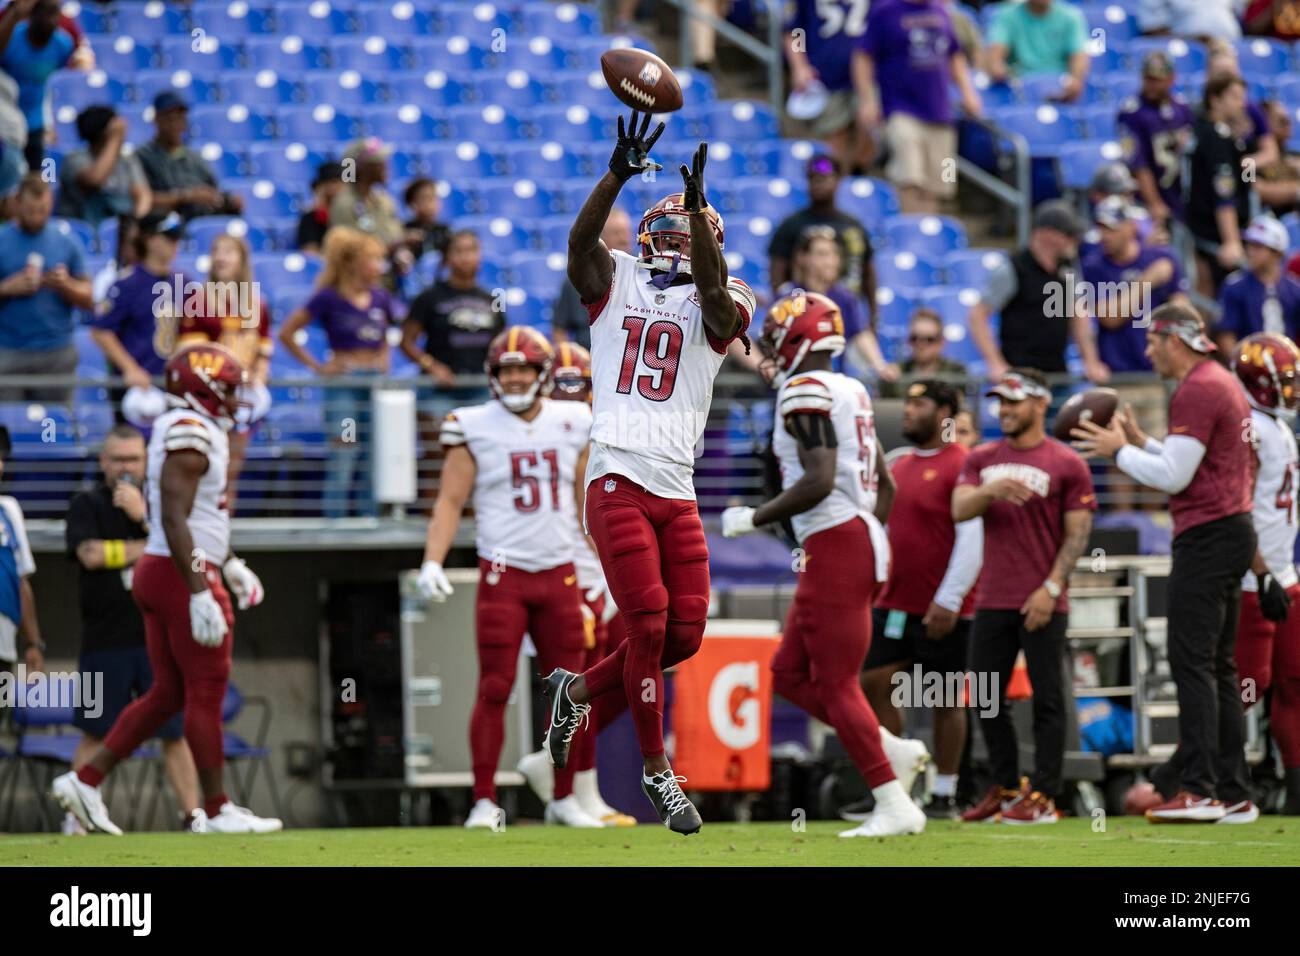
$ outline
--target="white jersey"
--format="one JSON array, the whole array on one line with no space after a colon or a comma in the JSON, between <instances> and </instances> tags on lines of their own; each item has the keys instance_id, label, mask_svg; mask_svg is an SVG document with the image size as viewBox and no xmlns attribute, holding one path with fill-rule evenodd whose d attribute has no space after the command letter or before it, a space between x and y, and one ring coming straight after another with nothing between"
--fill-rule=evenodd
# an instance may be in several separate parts
<instances>
[{"instance_id":1,"label":"white jersey","mask_svg":"<svg viewBox=\"0 0 1300 956\"><path fill-rule=\"evenodd\" d=\"M478 556L501 566L535 573L572 562L578 525L574 495L577 462L588 441L592 414L586 403L541 399L541 411L529 422L507 409L498 401L455 409L442 424L441 439L444 446L465 445L477 463L473 494Z\"/></svg>"},{"instance_id":2,"label":"white jersey","mask_svg":"<svg viewBox=\"0 0 1300 956\"><path fill-rule=\"evenodd\" d=\"M790 488L802 477L804 471L798 455L798 443L785 426L786 417L801 412L829 417L837 439L835 479L831 493L812 508L790 518L796 537L802 542L811 535L858 517L865 521L871 531L879 580L884 580L880 572L887 568L889 555L887 537L874 515L879 478L873 405L865 386L854 378L828 370L792 374L777 392L772 448L779 461L783 490Z\"/></svg>"},{"instance_id":3,"label":"white jersey","mask_svg":"<svg viewBox=\"0 0 1300 956\"><path fill-rule=\"evenodd\" d=\"M147 477L147 496L150 530L144 553L166 557L171 554L161 520L161 479L163 464L169 452L185 450L198 451L207 458L208 467L201 477L187 521L194 547L208 566L222 567L229 555L230 523L226 495L229 449L227 433L214 421L188 408L172 408L154 420L148 450Z\"/></svg>"},{"instance_id":4,"label":"white jersey","mask_svg":"<svg viewBox=\"0 0 1300 956\"><path fill-rule=\"evenodd\" d=\"M650 492L664 498L694 500L693 470L697 444L703 433L712 399L713 381L725 357L728 343L717 339L705 327L695 284L682 284L659 289L650 284L651 271L628 253L613 251L614 271L610 288L602 300L589 306L594 404L593 443L586 476L588 482L607 473L625 475ZM743 281L729 278L728 291L743 313L746 327L756 308L755 296Z\"/></svg>"},{"instance_id":5,"label":"white jersey","mask_svg":"<svg viewBox=\"0 0 1300 956\"><path fill-rule=\"evenodd\" d=\"M1257 437L1256 450L1258 469L1255 480L1252 520L1258 539L1258 549L1271 573L1282 587L1291 587L1298 579L1293 557L1297 531L1297 482L1300 457L1297 451L1297 441L1289 423L1259 410L1252 409L1252 426ZM1243 590L1257 590L1254 573L1248 571L1242 579Z\"/></svg>"}]
</instances>

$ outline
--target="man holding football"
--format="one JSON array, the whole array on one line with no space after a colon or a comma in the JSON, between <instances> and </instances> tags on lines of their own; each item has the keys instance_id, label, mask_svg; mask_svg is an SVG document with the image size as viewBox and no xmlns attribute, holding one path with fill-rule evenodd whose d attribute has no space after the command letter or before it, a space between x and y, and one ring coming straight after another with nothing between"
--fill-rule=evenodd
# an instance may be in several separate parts
<instances>
[{"instance_id":1,"label":"man holding football","mask_svg":"<svg viewBox=\"0 0 1300 956\"><path fill-rule=\"evenodd\" d=\"M184 710L184 734L193 754L204 801L190 822L193 833L263 833L282 829L281 820L258 817L227 799L223 784L222 707L231 665L233 614L223 575L242 610L261 603L264 593L260 581L242 560L230 554L230 523L225 496L229 455L228 435L240 413L240 392L248 377L234 354L216 343L203 343L184 348L170 357L163 371L170 409L154 421L148 449L147 477L149 537L134 572L133 593L143 615L154 684L124 710L85 765L52 781L52 796L90 832L123 833L110 819L99 788L104 778L175 714Z\"/></svg>"},{"instance_id":2,"label":"man holding football","mask_svg":"<svg viewBox=\"0 0 1300 956\"><path fill-rule=\"evenodd\" d=\"M731 538L789 518L804 553L804 565L777 652L772 661L774 690L834 730L873 793L875 808L858 827L839 834L844 837L871 837L921 833L927 820L899 781L882 746L881 729L858 681L871 639L871 603L876 590L888 577L890 546L881 522L888 515L896 490L874 430L872 402L862 382L831 370L831 361L845 346L839 306L822 294L799 291L777 300L767 314L759 344L778 391L772 445L780 464L782 493L759 507L730 507L722 513L723 534Z\"/></svg>"},{"instance_id":3,"label":"man holding football","mask_svg":"<svg viewBox=\"0 0 1300 956\"><path fill-rule=\"evenodd\" d=\"M557 769L566 766L572 737L589 716L592 700L608 692L626 693L643 759L642 787L665 826L684 835L699 831L702 821L669 765L663 742L663 668L693 656L702 640L710 593L707 544L696 505L693 478L694 449L702 434L712 396L712 384L731 342L743 336L755 308L755 296L742 281L728 277L722 253L724 223L706 199L703 179L708 144L700 144L690 168L682 165L683 191L665 196L643 215L638 229L639 257L607 249L599 236L622 186L633 176L661 167L648 157L664 126L649 132L651 116L633 111L629 125L619 118L617 143L608 167L579 212L569 236L568 275L590 315L594 416L587 473L586 521L628 636L612 655L580 675L559 668L546 680L553 711L546 746Z\"/></svg>"}]
</instances>

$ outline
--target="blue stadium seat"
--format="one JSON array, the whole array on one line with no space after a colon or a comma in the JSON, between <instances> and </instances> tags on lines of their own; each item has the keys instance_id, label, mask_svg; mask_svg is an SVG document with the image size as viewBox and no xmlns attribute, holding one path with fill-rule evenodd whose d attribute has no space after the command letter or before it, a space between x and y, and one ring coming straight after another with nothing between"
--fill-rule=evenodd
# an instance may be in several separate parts
<instances>
[{"instance_id":1,"label":"blue stadium seat","mask_svg":"<svg viewBox=\"0 0 1300 956\"><path fill-rule=\"evenodd\" d=\"M881 230L886 219L898 214L900 207L899 199L895 188L885 180L866 177L852 177L843 181L837 194L837 206L861 220L873 234Z\"/></svg>"},{"instance_id":2,"label":"blue stadium seat","mask_svg":"<svg viewBox=\"0 0 1300 956\"><path fill-rule=\"evenodd\" d=\"M494 181L481 184L477 190L482 210L520 222L563 212L549 192L540 188L534 180L527 178L511 178L506 181Z\"/></svg>"},{"instance_id":3,"label":"blue stadium seat","mask_svg":"<svg viewBox=\"0 0 1300 956\"><path fill-rule=\"evenodd\" d=\"M1081 122L1084 134L1094 139L1119 139L1117 119L1117 110L1113 104L1096 104L1085 106L1074 107L1072 112Z\"/></svg>"},{"instance_id":4,"label":"blue stadium seat","mask_svg":"<svg viewBox=\"0 0 1300 956\"><path fill-rule=\"evenodd\" d=\"M492 177L496 172L491 155L472 139L456 143L440 143L426 144L420 151L424 167L434 179L456 182Z\"/></svg>"},{"instance_id":5,"label":"blue stadium seat","mask_svg":"<svg viewBox=\"0 0 1300 956\"><path fill-rule=\"evenodd\" d=\"M1206 51L1201 44L1175 37L1171 38L1159 37L1140 37L1129 42L1125 49L1132 68L1137 69L1143 57L1150 51L1160 50L1166 53L1173 62L1176 74L1204 71L1206 64Z\"/></svg>"},{"instance_id":6,"label":"blue stadium seat","mask_svg":"<svg viewBox=\"0 0 1300 956\"><path fill-rule=\"evenodd\" d=\"M778 223L764 216L749 216L741 215L732 217L728 220L725 241L725 247L728 252L735 251L752 258L766 258L771 235Z\"/></svg>"},{"instance_id":7,"label":"blue stadium seat","mask_svg":"<svg viewBox=\"0 0 1300 956\"><path fill-rule=\"evenodd\" d=\"M568 236L573 224L573 218L570 214L534 220L530 227L531 241L534 247L548 253L567 250ZM639 213L633 216L634 224L639 217Z\"/></svg>"},{"instance_id":8,"label":"blue stadium seat","mask_svg":"<svg viewBox=\"0 0 1300 956\"><path fill-rule=\"evenodd\" d=\"M200 153L213 169L219 180L223 180L228 177L241 177L249 175L250 170L243 144L229 144L229 149L218 142L206 142L200 148Z\"/></svg>"},{"instance_id":9,"label":"blue stadium seat","mask_svg":"<svg viewBox=\"0 0 1300 956\"><path fill-rule=\"evenodd\" d=\"M243 215L250 220L256 220L263 217L272 217L293 215L298 212L299 198L289 191L289 184L283 186L267 179L243 179L241 180L228 180L221 185L228 191L240 195L244 201Z\"/></svg>"},{"instance_id":10,"label":"blue stadium seat","mask_svg":"<svg viewBox=\"0 0 1300 956\"><path fill-rule=\"evenodd\" d=\"M549 84L553 101L560 104L571 105L581 105L593 110L609 109L611 105L611 94L600 70L589 70L585 71L566 71L555 73L542 79Z\"/></svg>"},{"instance_id":11,"label":"blue stadium seat","mask_svg":"<svg viewBox=\"0 0 1300 956\"><path fill-rule=\"evenodd\" d=\"M751 160L755 159L755 153L761 153L761 161L770 175L778 175L792 181L808 178L806 172L808 160L817 153L829 153L831 149L824 143L812 140L792 140L769 137L766 145L758 144L748 149Z\"/></svg>"},{"instance_id":12,"label":"blue stadium seat","mask_svg":"<svg viewBox=\"0 0 1300 956\"><path fill-rule=\"evenodd\" d=\"M1081 124L1072 110L1051 105L1030 106L1002 108L992 113L991 117L997 125L1024 138L1032 155L1036 157L1055 157L1063 144L1081 136Z\"/></svg>"},{"instance_id":13,"label":"blue stadium seat","mask_svg":"<svg viewBox=\"0 0 1300 956\"><path fill-rule=\"evenodd\" d=\"M781 177L761 178L756 177L732 181L715 194L714 202L719 203L724 214L742 213L766 217L778 223L807 203L806 186L804 179L792 182Z\"/></svg>"},{"instance_id":14,"label":"blue stadium seat","mask_svg":"<svg viewBox=\"0 0 1300 956\"><path fill-rule=\"evenodd\" d=\"M1293 253L1300 250L1300 212L1292 212L1286 214L1281 218L1281 222L1286 226L1289 236L1289 251Z\"/></svg>"},{"instance_id":15,"label":"blue stadium seat","mask_svg":"<svg viewBox=\"0 0 1300 956\"><path fill-rule=\"evenodd\" d=\"M544 297L528 293L528 291L518 287L508 287L506 291L505 300L507 324L512 325L526 325L536 328L549 337L551 318L553 311L553 297Z\"/></svg>"},{"instance_id":16,"label":"blue stadium seat","mask_svg":"<svg viewBox=\"0 0 1300 956\"><path fill-rule=\"evenodd\" d=\"M761 298L770 284L766 262L766 258L751 257L735 251L728 251L725 256L730 276L740 279L750 286Z\"/></svg>"},{"instance_id":17,"label":"blue stadium seat","mask_svg":"<svg viewBox=\"0 0 1300 956\"><path fill-rule=\"evenodd\" d=\"M1090 43L1090 72L1105 73L1126 69L1126 50L1125 41L1114 38L1109 38L1104 46L1099 47Z\"/></svg>"},{"instance_id":18,"label":"blue stadium seat","mask_svg":"<svg viewBox=\"0 0 1300 956\"><path fill-rule=\"evenodd\" d=\"M323 142L333 142L353 139L361 133L360 120L352 114L339 111L329 104L280 107L276 114L276 124L281 140L317 145Z\"/></svg>"},{"instance_id":19,"label":"blue stadium seat","mask_svg":"<svg viewBox=\"0 0 1300 956\"><path fill-rule=\"evenodd\" d=\"M949 285L966 288L970 287L982 289L986 283L989 274L1008 257L1002 250L972 248L950 252L945 258L943 263Z\"/></svg>"},{"instance_id":20,"label":"blue stadium seat","mask_svg":"<svg viewBox=\"0 0 1300 956\"><path fill-rule=\"evenodd\" d=\"M1020 84L1023 103L1030 106L1036 106L1049 103L1059 99L1062 76L1054 74L1035 74L1020 78L1017 82Z\"/></svg>"},{"instance_id":21,"label":"blue stadium seat","mask_svg":"<svg viewBox=\"0 0 1300 956\"><path fill-rule=\"evenodd\" d=\"M283 36L250 37L243 44L248 67L255 70L270 69L286 75L292 75L309 70L328 68L328 58L325 50L320 44L306 41L295 33Z\"/></svg>"},{"instance_id":22,"label":"blue stadium seat","mask_svg":"<svg viewBox=\"0 0 1300 956\"><path fill-rule=\"evenodd\" d=\"M916 303L909 290L895 288L885 285L878 285L876 299L880 328L893 328L896 334L905 334L908 321Z\"/></svg>"},{"instance_id":23,"label":"blue stadium seat","mask_svg":"<svg viewBox=\"0 0 1300 956\"><path fill-rule=\"evenodd\" d=\"M390 42L382 36L361 37L334 37L328 47L332 70L355 70L371 76L393 70L399 70L405 67L405 54L402 47Z\"/></svg>"},{"instance_id":24,"label":"blue stadium seat","mask_svg":"<svg viewBox=\"0 0 1300 956\"><path fill-rule=\"evenodd\" d=\"M516 252L527 250L530 244L530 234L524 226L505 217L492 215L467 216L457 222L457 227L474 231L479 238L484 258L499 258L503 259Z\"/></svg>"},{"instance_id":25,"label":"blue stadium seat","mask_svg":"<svg viewBox=\"0 0 1300 956\"><path fill-rule=\"evenodd\" d=\"M436 6L440 31L444 34L452 36L490 37L494 29L509 31L513 26L511 18L507 11L490 3L460 3L448 2Z\"/></svg>"},{"instance_id":26,"label":"blue stadium seat","mask_svg":"<svg viewBox=\"0 0 1300 956\"><path fill-rule=\"evenodd\" d=\"M594 64L598 63L603 53L610 49L633 47L653 51L653 44L641 37L634 35L616 35L604 34L587 37L570 38L566 43L565 47L569 69L577 69L590 68Z\"/></svg>"},{"instance_id":27,"label":"blue stadium seat","mask_svg":"<svg viewBox=\"0 0 1300 956\"><path fill-rule=\"evenodd\" d=\"M93 38L90 43L94 51L97 67L115 76L131 76L135 71L153 68L159 65L159 56L151 40L138 42L131 36L117 35Z\"/></svg>"},{"instance_id":28,"label":"blue stadium seat","mask_svg":"<svg viewBox=\"0 0 1300 956\"><path fill-rule=\"evenodd\" d=\"M1007 83L991 83L986 75L978 72L975 77L975 83L985 109L989 110L1016 105L1020 105L1023 101L1019 84Z\"/></svg>"},{"instance_id":29,"label":"blue stadium seat","mask_svg":"<svg viewBox=\"0 0 1300 956\"><path fill-rule=\"evenodd\" d=\"M400 104L413 103L429 109L462 105L468 105L471 96L472 84L468 84L457 77L449 76L444 70L426 70L428 71L390 73L381 77L381 81L388 91L389 101Z\"/></svg>"},{"instance_id":30,"label":"blue stadium seat","mask_svg":"<svg viewBox=\"0 0 1300 956\"><path fill-rule=\"evenodd\" d=\"M942 260L949 252L967 247L965 228L959 220L947 216L912 214L897 215L886 222L884 230L893 249L910 250L918 254Z\"/></svg>"},{"instance_id":31,"label":"blue stadium seat","mask_svg":"<svg viewBox=\"0 0 1300 956\"><path fill-rule=\"evenodd\" d=\"M1126 100L1137 96L1140 90L1141 78L1135 73L1124 72L1089 76L1089 85L1095 88L1100 95L1094 97L1094 101L1106 101L1111 103L1117 111Z\"/></svg>"},{"instance_id":32,"label":"blue stadium seat","mask_svg":"<svg viewBox=\"0 0 1300 956\"><path fill-rule=\"evenodd\" d=\"M526 32L558 39L567 39L577 36L589 36L600 32L600 15L593 5L584 3L525 2L520 10Z\"/></svg>"},{"instance_id":33,"label":"blue stadium seat","mask_svg":"<svg viewBox=\"0 0 1300 956\"><path fill-rule=\"evenodd\" d=\"M295 35L314 42L319 42L335 36L348 35L352 30L352 18L342 4L332 4L324 0L312 0L312 2L277 2L274 6L276 32L281 36Z\"/></svg>"},{"instance_id":34,"label":"blue stadium seat","mask_svg":"<svg viewBox=\"0 0 1300 956\"><path fill-rule=\"evenodd\" d=\"M442 124L415 104L408 103L398 106L372 106L358 112L369 135L376 136L390 143L409 144L426 142L446 136Z\"/></svg>"},{"instance_id":35,"label":"blue stadium seat","mask_svg":"<svg viewBox=\"0 0 1300 956\"><path fill-rule=\"evenodd\" d=\"M516 112L526 112L538 106L549 105L550 99L545 86L540 79L533 78L526 69L515 69L479 73L476 78L476 98L480 103L500 105Z\"/></svg>"},{"instance_id":36,"label":"blue stadium seat","mask_svg":"<svg viewBox=\"0 0 1300 956\"><path fill-rule=\"evenodd\" d=\"M528 117L528 124L532 134L531 138L543 141L556 141L568 144L594 142L602 139L602 121L596 113L582 105L539 108Z\"/></svg>"},{"instance_id":37,"label":"blue stadium seat","mask_svg":"<svg viewBox=\"0 0 1300 956\"><path fill-rule=\"evenodd\" d=\"M91 72L67 71L56 72L49 80L48 87L51 102L60 105L69 105L80 111L91 105L114 105L124 102L127 97L127 87L123 80L111 76L101 68Z\"/></svg>"},{"instance_id":38,"label":"blue stadium seat","mask_svg":"<svg viewBox=\"0 0 1300 956\"><path fill-rule=\"evenodd\" d=\"M243 54L240 46L231 41L224 41L212 34L206 34L198 44L187 35L166 37L158 44L161 56L160 65L174 69L185 69L202 76L213 75L223 70L241 68L243 64Z\"/></svg>"},{"instance_id":39,"label":"blue stadium seat","mask_svg":"<svg viewBox=\"0 0 1300 956\"><path fill-rule=\"evenodd\" d=\"M562 143L552 141L543 143L531 142L505 145L499 152L505 170L509 175L534 179L550 187L572 178L583 177L580 181L586 184L589 190L591 184L586 175L582 158L567 149Z\"/></svg>"},{"instance_id":40,"label":"blue stadium seat","mask_svg":"<svg viewBox=\"0 0 1300 956\"><path fill-rule=\"evenodd\" d=\"M951 324L966 325L969 309L978 303L980 295L979 290L972 288L961 288L950 286L940 286L924 289L919 298L919 304L932 309L939 313L946 327Z\"/></svg>"},{"instance_id":41,"label":"blue stadium seat","mask_svg":"<svg viewBox=\"0 0 1300 956\"><path fill-rule=\"evenodd\" d=\"M220 90L224 101L249 103L287 105L304 101L306 97L297 81L272 69L255 70L235 70L223 72L220 77Z\"/></svg>"},{"instance_id":42,"label":"blue stadium seat","mask_svg":"<svg viewBox=\"0 0 1300 956\"><path fill-rule=\"evenodd\" d=\"M384 36L397 40L413 35L424 36L432 34L434 18L431 10L406 0L363 0L356 7L354 15L363 34Z\"/></svg>"},{"instance_id":43,"label":"blue stadium seat","mask_svg":"<svg viewBox=\"0 0 1300 956\"><path fill-rule=\"evenodd\" d=\"M724 191L732 188L734 181L750 176L746 155L742 150L725 141L718 141L709 143L706 176L713 176L713 182L721 184ZM666 137L660 143L667 141Z\"/></svg>"},{"instance_id":44,"label":"blue stadium seat","mask_svg":"<svg viewBox=\"0 0 1300 956\"><path fill-rule=\"evenodd\" d=\"M1128 40L1138 35L1138 28L1134 17L1118 3L1110 2L1084 4L1082 8L1090 32L1097 29L1104 30L1108 45L1115 40Z\"/></svg>"},{"instance_id":45,"label":"blue stadium seat","mask_svg":"<svg viewBox=\"0 0 1300 956\"><path fill-rule=\"evenodd\" d=\"M566 68L567 59L563 49L553 43L551 39L545 36L530 36L526 42L517 41L509 42L502 51L490 53L491 65L497 69L520 69L525 70L537 76L543 76Z\"/></svg>"},{"instance_id":46,"label":"blue stadium seat","mask_svg":"<svg viewBox=\"0 0 1300 956\"><path fill-rule=\"evenodd\" d=\"M410 68L428 70L438 69L463 73L485 69L490 67L488 54L485 48L474 43L465 36L454 35L445 37L435 37L412 40L406 47Z\"/></svg>"},{"instance_id":47,"label":"blue stadium seat","mask_svg":"<svg viewBox=\"0 0 1300 956\"><path fill-rule=\"evenodd\" d=\"M1280 102L1292 107L1300 106L1300 75L1293 74L1277 77L1274 84L1274 94Z\"/></svg>"},{"instance_id":48,"label":"blue stadium seat","mask_svg":"<svg viewBox=\"0 0 1300 956\"><path fill-rule=\"evenodd\" d=\"M449 138L464 141L476 141L489 144L514 142L523 138L524 125L519 118L498 105L454 107L445 113Z\"/></svg>"},{"instance_id":49,"label":"blue stadium seat","mask_svg":"<svg viewBox=\"0 0 1300 956\"><path fill-rule=\"evenodd\" d=\"M1123 160L1123 149L1118 141L1098 139L1067 143L1062 146L1058 160L1061 183L1067 189L1087 189L1098 166L1103 162Z\"/></svg>"},{"instance_id":50,"label":"blue stadium seat","mask_svg":"<svg viewBox=\"0 0 1300 956\"><path fill-rule=\"evenodd\" d=\"M98 224L95 247L99 253L112 256L116 256L119 232L119 223L117 217L111 217Z\"/></svg>"},{"instance_id":51,"label":"blue stadium seat","mask_svg":"<svg viewBox=\"0 0 1300 956\"><path fill-rule=\"evenodd\" d=\"M308 103L327 103L332 105L357 108L372 106L380 101L380 86L372 79L367 78L366 74L354 68L339 70L313 71L303 75L303 85Z\"/></svg>"},{"instance_id":52,"label":"blue stadium seat","mask_svg":"<svg viewBox=\"0 0 1300 956\"><path fill-rule=\"evenodd\" d=\"M158 94L166 90L177 92L189 105L217 104L220 100L222 90L212 77L200 77L187 70L166 70L139 71L131 79L131 99L141 106L150 105Z\"/></svg>"},{"instance_id":53,"label":"blue stadium seat","mask_svg":"<svg viewBox=\"0 0 1300 956\"><path fill-rule=\"evenodd\" d=\"M62 234L74 236L80 243L84 251L93 248L96 240L96 228L89 223L79 219L69 218L59 218L55 220L56 227Z\"/></svg>"},{"instance_id":54,"label":"blue stadium seat","mask_svg":"<svg viewBox=\"0 0 1300 956\"><path fill-rule=\"evenodd\" d=\"M310 288L323 268L323 261L317 256L294 252L284 254L272 252L253 256L253 276L266 288L288 288L293 287Z\"/></svg>"},{"instance_id":55,"label":"blue stadium seat","mask_svg":"<svg viewBox=\"0 0 1300 956\"><path fill-rule=\"evenodd\" d=\"M256 143L249 147L247 155L248 172L244 174L285 184L300 185L304 190L314 177L317 169L325 158L324 154L299 142Z\"/></svg>"},{"instance_id":56,"label":"blue stadium seat","mask_svg":"<svg viewBox=\"0 0 1300 956\"><path fill-rule=\"evenodd\" d=\"M677 69L673 71L677 77L682 88L685 101L690 104L702 106L716 100L716 88L713 78L706 72L693 69Z\"/></svg>"},{"instance_id":57,"label":"blue stadium seat","mask_svg":"<svg viewBox=\"0 0 1300 956\"><path fill-rule=\"evenodd\" d=\"M191 20L192 26L223 37L244 37L249 35L273 33L274 24L271 3L256 5L228 0L196 0L191 10Z\"/></svg>"},{"instance_id":58,"label":"blue stadium seat","mask_svg":"<svg viewBox=\"0 0 1300 956\"><path fill-rule=\"evenodd\" d=\"M1293 70L1293 52L1290 44L1280 40L1263 37L1240 38L1235 44L1238 55L1238 60L1242 76L1249 78L1271 77L1284 74Z\"/></svg>"},{"instance_id":59,"label":"blue stadium seat","mask_svg":"<svg viewBox=\"0 0 1300 956\"><path fill-rule=\"evenodd\" d=\"M939 283L940 269L938 263L908 250L883 251L874 256L874 262L878 285L887 285L894 289L915 290L920 291Z\"/></svg>"},{"instance_id":60,"label":"blue stadium seat","mask_svg":"<svg viewBox=\"0 0 1300 956\"><path fill-rule=\"evenodd\" d=\"M120 34L141 38L155 38L165 35L177 36L184 34L188 35L189 27L184 9L180 5L152 0L143 4L129 3L114 4L115 29Z\"/></svg>"},{"instance_id":61,"label":"blue stadium seat","mask_svg":"<svg viewBox=\"0 0 1300 956\"><path fill-rule=\"evenodd\" d=\"M253 252L260 252L270 250L272 244L268 232L242 218L230 216L202 216L192 220L186 225L185 248L198 253L207 253L211 248L212 243L219 235L231 235L245 240Z\"/></svg>"},{"instance_id":62,"label":"blue stadium seat","mask_svg":"<svg viewBox=\"0 0 1300 956\"><path fill-rule=\"evenodd\" d=\"M110 7L96 3L82 3L77 0L70 0L62 5L62 10L65 15L75 17L87 35L108 34L112 32L112 25L110 19Z\"/></svg>"},{"instance_id":63,"label":"blue stadium seat","mask_svg":"<svg viewBox=\"0 0 1300 956\"><path fill-rule=\"evenodd\" d=\"M233 103L228 105L196 107L190 111L190 129L193 140L200 142L206 141L221 142L249 142L269 140L275 138L275 125L270 116L255 112L247 104Z\"/></svg>"},{"instance_id":64,"label":"blue stadium seat","mask_svg":"<svg viewBox=\"0 0 1300 956\"><path fill-rule=\"evenodd\" d=\"M742 100L712 103L707 105L703 111L707 118L710 138L728 140L734 143L759 140L779 136L779 120L765 104Z\"/></svg>"},{"instance_id":65,"label":"blue stadium seat","mask_svg":"<svg viewBox=\"0 0 1300 956\"><path fill-rule=\"evenodd\" d=\"M508 260L512 281L531 295L552 299L558 294L567 275L567 255L563 250L547 252L529 252L517 253Z\"/></svg>"}]
</instances>

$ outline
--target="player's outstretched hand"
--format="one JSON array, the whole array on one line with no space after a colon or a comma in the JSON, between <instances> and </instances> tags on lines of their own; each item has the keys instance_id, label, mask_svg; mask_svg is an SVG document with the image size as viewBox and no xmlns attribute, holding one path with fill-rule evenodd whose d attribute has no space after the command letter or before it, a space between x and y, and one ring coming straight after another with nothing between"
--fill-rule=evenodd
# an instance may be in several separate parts
<instances>
[{"instance_id":1,"label":"player's outstretched hand","mask_svg":"<svg viewBox=\"0 0 1300 956\"><path fill-rule=\"evenodd\" d=\"M206 647L215 647L220 646L228 630L224 612L210 590L190 595L189 608L192 637L198 643Z\"/></svg>"},{"instance_id":2,"label":"player's outstretched hand","mask_svg":"<svg viewBox=\"0 0 1300 956\"><path fill-rule=\"evenodd\" d=\"M648 170L658 171L664 168L649 157L649 153L665 129L665 124L660 122L653 132L647 135L652 117L648 112L643 116L636 109L631 112L630 124L626 125L622 116L618 117L618 136L617 143L609 164L610 173L622 183Z\"/></svg>"},{"instance_id":3,"label":"player's outstretched hand","mask_svg":"<svg viewBox=\"0 0 1300 956\"><path fill-rule=\"evenodd\" d=\"M704 185L704 170L707 159L707 143L701 142L692 158L692 166L680 165L680 171L684 181L683 204L689 213L698 213L708 207Z\"/></svg>"},{"instance_id":4,"label":"player's outstretched hand","mask_svg":"<svg viewBox=\"0 0 1300 956\"><path fill-rule=\"evenodd\" d=\"M1114 416L1107 427L1103 427L1090 420L1080 420L1078 426L1071 430L1072 446L1086 457L1096 456L1114 458L1128 442L1126 435L1119 416Z\"/></svg>"},{"instance_id":5,"label":"player's outstretched hand","mask_svg":"<svg viewBox=\"0 0 1300 956\"><path fill-rule=\"evenodd\" d=\"M264 597L264 589L257 575L239 557L232 557L222 566L225 579L236 599L238 608L242 610L259 605Z\"/></svg>"},{"instance_id":6,"label":"player's outstretched hand","mask_svg":"<svg viewBox=\"0 0 1300 956\"><path fill-rule=\"evenodd\" d=\"M736 506L725 509L721 516L723 537L731 538L755 531L755 527L753 519L755 509L747 506Z\"/></svg>"},{"instance_id":7,"label":"player's outstretched hand","mask_svg":"<svg viewBox=\"0 0 1300 956\"><path fill-rule=\"evenodd\" d=\"M440 563L436 561L425 561L421 567L417 581L418 588L425 599L436 603L443 603L453 592L453 588Z\"/></svg>"}]
</instances>

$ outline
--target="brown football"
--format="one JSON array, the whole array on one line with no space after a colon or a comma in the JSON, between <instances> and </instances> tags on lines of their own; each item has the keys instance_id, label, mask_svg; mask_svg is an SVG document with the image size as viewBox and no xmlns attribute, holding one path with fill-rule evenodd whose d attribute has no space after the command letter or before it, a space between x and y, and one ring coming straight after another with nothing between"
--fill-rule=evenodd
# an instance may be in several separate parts
<instances>
[{"instance_id":1,"label":"brown football","mask_svg":"<svg viewBox=\"0 0 1300 956\"><path fill-rule=\"evenodd\" d=\"M609 87L618 99L627 105L643 112L664 113L675 111L684 106L681 86L669 66L655 54L645 50L629 47L608 50L601 57L602 72Z\"/></svg>"},{"instance_id":2,"label":"brown football","mask_svg":"<svg viewBox=\"0 0 1300 956\"><path fill-rule=\"evenodd\" d=\"M1057 439L1069 443L1072 439L1071 432L1081 420L1091 420L1102 427L1107 427L1119 404L1118 392L1110 388L1092 388L1071 396L1062 406L1056 417L1053 433Z\"/></svg>"}]
</instances>

